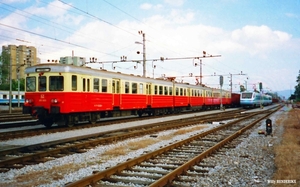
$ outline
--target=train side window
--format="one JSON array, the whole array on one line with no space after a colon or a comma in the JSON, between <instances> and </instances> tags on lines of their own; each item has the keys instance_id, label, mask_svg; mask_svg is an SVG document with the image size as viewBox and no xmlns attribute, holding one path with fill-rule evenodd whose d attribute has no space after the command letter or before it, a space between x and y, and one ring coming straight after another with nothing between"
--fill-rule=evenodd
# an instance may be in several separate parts
<instances>
[{"instance_id":1,"label":"train side window","mask_svg":"<svg viewBox=\"0 0 300 187\"><path fill-rule=\"evenodd\" d=\"M102 79L102 92L107 92L107 85L108 87L107 83L107 79Z\"/></svg>"},{"instance_id":2,"label":"train side window","mask_svg":"<svg viewBox=\"0 0 300 187\"><path fill-rule=\"evenodd\" d=\"M94 92L99 92L99 78L94 78L93 82L94 86L94 89L93 87Z\"/></svg>"},{"instance_id":3,"label":"train side window","mask_svg":"<svg viewBox=\"0 0 300 187\"><path fill-rule=\"evenodd\" d=\"M3 97L3 99L9 99L6 97L8 96L4 94Z\"/></svg>"},{"instance_id":4,"label":"train side window","mask_svg":"<svg viewBox=\"0 0 300 187\"><path fill-rule=\"evenodd\" d=\"M140 94L144 94L144 88L142 83L140 83L139 86L139 92Z\"/></svg>"},{"instance_id":5,"label":"train side window","mask_svg":"<svg viewBox=\"0 0 300 187\"><path fill-rule=\"evenodd\" d=\"M180 95L179 94L179 89L180 88L176 87L176 96Z\"/></svg>"},{"instance_id":6,"label":"train side window","mask_svg":"<svg viewBox=\"0 0 300 187\"><path fill-rule=\"evenodd\" d=\"M63 91L64 89L64 77L62 76L50 76L49 79L49 83L50 89L48 90L53 91Z\"/></svg>"},{"instance_id":7,"label":"train side window","mask_svg":"<svg viewBox=\"0 0 300 187\"><path fill-rule=\"evenodd\" d=\"M180 88L180 96L183 96L183 88Z\"/></svg>"},{"instance_id":8,"label":"train side window","mask_svg":"<svg viewBox=\"0 0 300 187\"><path fill-rule=\"evenodd\" d=\"M159 95L163 95L163 86L159 86Z\"/></svg>"},{"instance_id":9,"label":"train side window","mask_svg":"<svg viewBox=\"0 0 300 187\"><path fill-rule=\"evenodd\" d=\"M89 93L90 89L90 79L87 79L87 90Z\"/></svg>"},{"instance_id":10,"label":"train side window","mask_svg":"<svg viewBox=\"0 0 300 187\"><path fill-rule=\"evenodd\" d=\"M86 80L87 79L83 78L83 91L86 91Z\"/></svg>"},{"instance_id":11,"label":"train side window","mask_svg":"<svg viewBox=\"0 0 300 187\"><path fill-rule=\"evenodd\" d=\"M137 83L132 83L132 93L135 94L137 93Z\"/></svg>"},{"instance_id":12,"label":"train side window","mask_svg":"<svg viewBox=\"0 0 300 187\"><path fill-rule=\"evenodd\" d=\"M38 91L46 91L46 86L47 88L46 84L46 80L47 82L46 76L39 76L38 79Z\"/></svg>"},{"instance_id":13,"label":"train side window","mask_svg":"<svg viewBox=\"0 0 300 187\"><path fill-rule=\"evenodd\" d=\"M32 76L30 77L26 77L26 91L28 92L32 92L36 91L36 77Z\"/></svg>"},{"instance_id":14,"label":"train side window","mask_svg":"<svg viewBox=\"0 0 300 187\"><path fill-rule=\"evenodd\" d=\"M169 95L173 95L172 87L169 87Z\"/></svg>"},{"instance_id":15,"label":"train side window","mask_svg":"<svg viewBox=\"0 0 300 187\"><path fill-rule=\"evenodd\" d=\"M168 95L168 87L166 85L164 88L164 95Z\"/></svg>"},{"instance_id":16,"label":"train side window","mask_svg":"<svg viewBox=\"0 0 300 187\"><path fill-rule=\"evenodd\" d=\"M129 82L125 82L125 93L129 93Z\"/></svg>"},{"instance_id":17,"label":"train side window","mask_svg":"<svg viewBox=\"0 0 300 187\"><path fill-rule=\"evenodd\" d=\"M77 76L76 75L72 75L72 91L77 91Z\"/></svg>"},{"instance_id":18,"label":"train side window","mask_svg":"<svg viewBox=\"0 0 300 187\"><path fill-rule=\"evenodd\" d=\"M157 95L158 93L158 86L156 84L154 87L154 95Z\"/></svg>"}]
</instances>

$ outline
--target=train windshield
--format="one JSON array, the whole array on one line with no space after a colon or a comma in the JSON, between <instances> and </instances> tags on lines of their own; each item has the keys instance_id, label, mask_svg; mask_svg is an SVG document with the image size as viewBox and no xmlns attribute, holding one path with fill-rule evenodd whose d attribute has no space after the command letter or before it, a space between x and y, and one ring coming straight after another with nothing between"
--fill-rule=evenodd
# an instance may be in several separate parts
<instances>
[{"instance_id":1,"label":"train windshield","mask_svg":"<svg viewBox=\"0 0 300 187\"><path fill-rule=\"evenodd\" d=\"M32 92L36 91L36 77L32 76L34 77L26 77L26 91L28 92Z\"/></svg>"},{"instance_id":2,"label":"train windshield","mask_svg":"<svg viewBox=\"0 0 300 187\"><path fill-rule=\"evenodd\" d=\"M41 91L46 91L46 76L39 76L38 81L38 90Z\"/></svg>"},{"instance_id":3,"label":"train windshield","mask_svg":"<svg viewBox=\"0 0 300 187\"><path fill-rule=\"evenodd\" d=\"M252 97L252 93L242 93L242 98L245 99L251 99Z\"/></svg>"},{"instance_id":4,"label":"train windshield","mask_svg":"<svg viewBox=\"0 0 300 187\"><path fill-rule=\"evenodd\" d=\"M62 76L50 76L49 79L49 90L52 91L63 91L64 89L64 77Z\"/></svg>"}]
</instances>

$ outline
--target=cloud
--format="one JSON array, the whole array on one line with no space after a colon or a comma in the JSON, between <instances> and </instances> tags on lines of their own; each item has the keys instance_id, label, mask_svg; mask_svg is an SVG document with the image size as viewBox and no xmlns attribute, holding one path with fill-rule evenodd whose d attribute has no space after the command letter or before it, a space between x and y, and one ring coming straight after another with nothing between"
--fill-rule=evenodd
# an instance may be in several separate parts
<instances>
[{"instance_id":1,"label":"cloud","mask_svg":"<svg viewBox=\"0 0 300 187\"><path fill-rule=\"evenodd\" d=\"M145 3L141 5L140 4L140 8L144 10L152 10L150 9L158 10L162 9L163 5L159 4L153 5L154 4Z\"/></svg>"},{"instance_id":2,"label":"cloud","mask_svg":"<svg viewBox=\"0 0 300 187\"><path fill-rule=\"evenodd\" d=\"M286 13L285 15L290 18L299 18L299 15L291 13Z\"/></svg>"},{"instance_id":3,"label":"cloud","mask_svg":"<svg viewBox=\"0 0 300 187\"><path fill-rule=\"evenodd\" d=\"M24 3L28 1L29 0L4 0L1 2L10 4L13 3Z\"/></svg>"},{"instance_id":4,"label":"cloud","mask_svg":"<svg viewBox=\"0 0 300 187\"><path fill-rule=\"evenodd\" d=\"M166 3L173 6L180 6L184 4L185 0L165 0L165 4Z\"/></svg>"},{"instance_id":5,"label":"cloud","mask_svg":"<svg viewBox=\"0 0 300 187\"><path fill-rule=\"evenodd\" d=\"M262 53L264 53L270 50L278 47L282 44L289 41L290 40L292 36L289 34L285 32L279 31L274 31L267 26L264 25L260 26L255 26L247 25L240 29L237 29L231 32L231 38L234 42L239 43L245 46L245 48L243 48L253 54Z\"/></svg>"}]
</instances>

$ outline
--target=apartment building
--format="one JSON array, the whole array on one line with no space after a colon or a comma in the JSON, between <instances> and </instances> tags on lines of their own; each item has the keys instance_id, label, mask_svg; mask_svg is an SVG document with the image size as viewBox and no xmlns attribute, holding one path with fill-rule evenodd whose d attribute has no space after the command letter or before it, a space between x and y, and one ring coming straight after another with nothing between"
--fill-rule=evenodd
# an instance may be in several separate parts
<instances>
[{"instance_id":1,"label":"apartment building","mask_svg":"<svg viewBox=\"0 0 300 187\"><path fill-rule=\"evenodd\" d=\"M2 46L2 51L6 51L10 56L10 60L12 67L12 79L17 79L19 74L19 78L25 78L25 68L31 66L35 65L38 63L37 52L36 48L32 46L18 45L20 46L13 45L10 45L6 46Z\"/></svg>"}]
</instances>

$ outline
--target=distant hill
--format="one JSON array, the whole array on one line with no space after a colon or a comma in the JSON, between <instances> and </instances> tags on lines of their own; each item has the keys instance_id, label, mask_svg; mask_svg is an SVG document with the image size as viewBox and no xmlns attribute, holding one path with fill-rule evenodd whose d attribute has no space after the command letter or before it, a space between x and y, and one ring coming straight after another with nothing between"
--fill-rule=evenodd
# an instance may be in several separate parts
<instances>
[{"instance_id":1,"label":"distant hill","mask_svg":"<svg viewBox=\"0 0 300 187\"><path fill-rule=\"evenodd\" d=\"M279 96L282 98L285 97L285 99L287 99L292 95L290 94L294 94L294 90L283 90L279 91L275 91L278 95Z\"/></svg>"}]
</instances>

